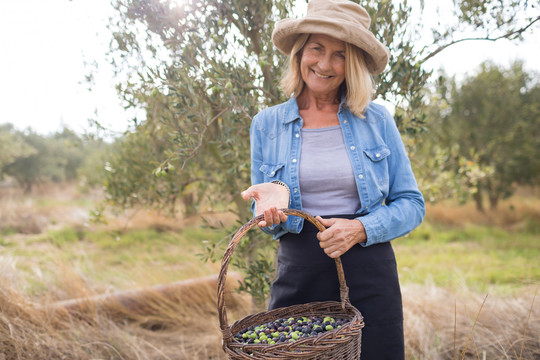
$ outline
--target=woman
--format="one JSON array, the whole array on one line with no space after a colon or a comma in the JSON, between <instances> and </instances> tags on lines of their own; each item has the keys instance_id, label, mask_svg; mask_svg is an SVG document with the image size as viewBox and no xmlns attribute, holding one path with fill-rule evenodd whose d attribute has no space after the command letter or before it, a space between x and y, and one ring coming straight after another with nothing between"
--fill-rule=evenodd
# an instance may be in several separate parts
<instances>
[{"instance_id":1,"label":"woman","mask_svg":"<svg viewBox=\"0 0 540 360\"><path fill-rule=\"evenodd\" d=\"M371 76L382 72L388 62L388 50L368 30L370 19L364 8L347 0L311 0L306 17L301 19L286 19L277 23L272 36L275 46L289 57L289 66L281 83L290 100L262 111L254 117L251 128L252 186L242 193L244 200L254 199L253 207L255 215L264 214L264 219L257 225L281 241L278 253L278 274L271 291L270 309L316 301L339 300L339 288L334 258L341 257L352 303L364 316L365 325L362 336L362 359L404 359L402 304L395 259L390 240L405 235L421 223L425 213L423 197L418 189L402 140L391 115L381 106L371 102L373 87ZM303 210L316 216L327 229L321 232L302 218L284 215L279 209L288 207Z\"/></svg>"}]
</instances>

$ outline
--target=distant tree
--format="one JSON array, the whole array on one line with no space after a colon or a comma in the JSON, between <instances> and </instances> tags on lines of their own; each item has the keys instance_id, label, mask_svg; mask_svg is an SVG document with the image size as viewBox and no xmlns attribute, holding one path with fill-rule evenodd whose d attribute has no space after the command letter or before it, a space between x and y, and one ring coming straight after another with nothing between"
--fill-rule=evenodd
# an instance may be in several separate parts
<instances>
[{"instance_id":1,"label":"distant tree","mask_svg":"<svg viewBox=\"0 0 540 360\"><path fill-rule=\"evenodd\" d=\"M12 124L7 123L0 125L0 181L5 174L3 169L17 160L31 155L36 153L36 150L28 144L24 142L22 133L16 130Z\"/></svg>"},{"instance_id":2,"label":"distant tree","mask_svg":"<svg viewBox=\"0 0 540 360\"><path fill-rule=\"evenodd\" d=\"M448 91L440 95L448 104L448 109L434 110L437 116L430 124L431 133L436 136L432 140L445 149L447 153L453 153L458 157L469 159L480 167L491 171L478 179L474 184L473 196L479 210L483 210L484 199L488 198L491 208L495 208L499 200L512 194L518 184L536 185L540 177L540 81L538 75L526 73L521 62L516 62L507 70L490 63L482 64L477 74L466 78L460 85L453 79L449 80ZM460 169L453 164L455 172ZM449 162L446 166L453 166Z\"/></svg>"},{"instance_id":3,"label":"distant tree","mask_svg":"<svg viewBox=\"0 0 540 360\"><path fill-rule=\"evenodd\" d=\"M98 137L90 136L86 138L83 138L85 154L80 166L76 170L76 176L80 186L79 189L82 191L89 191L96 188L103 189L106 183L106 176L107 160L113 152L113 144Z\"/></svg>"},{"instance_id":4,"label":"distant tree","mask_svg":"<svg viewBox=\"0 0 540 360\"><path fill-rule=\"evenodd\" d=\"M15 179L23 188L27 193L31 190L33 186L39 183L71 181L77 179L77 169L80 165L85 155L82 140L79 136L69 129L65 129L50 136L44 136L36 133L31 130L18 133L18 137L21 144L27 148L34 149L34 151L28 153L24 156L19 156L8 164L2 167L2 173Z\"/></svg>"},{"instance_id":5,"label":"distant tree","mask_svg":"<svg viewBox=\"0 0 540 360\"><path fill-rule=\"evenodd\" d=\"M57 163L62 170L57 177L53 178L54 181L73 181L77 179L78 175L77 169L79 169L88 153L87 144L82 137L66 127L61 131L54 134L51 139L51 155L58 158L56 160L63 159Z\"/></svg>"},{"instance_id":6,"label":"distant tree","mask_svg":"<svg viewBox=\"0 0 540 360\"><path fill-rule=\"evenodd\" d=\"M181 198L188 209L201 203L229 203L242 223L252 216L249 209L238 193L250 183L249 146L249 126L252 116L261 109L285 100L277 84L286 58L275 49L270 39L275 20L292 16L294 0L192 0L181 2L166 0L112 0L117 12L110 25L114 39L111 45L111 62L116 68L119 81L118 90L127 107L142 109L144 114L133 119L132 129L118 144L117 150L110 160L106 188L109 201L120 206L175 206ZM423 0L413 6L407 1L369 1L362 2L372 17L371 29L391 50L389 70L377 78L377 97L392 102L396 107L395 117L400 129L407 135L414 135L425 127L424 99L430 73L424 69L423 63L449 46L466 38L465 32L473 28L474 34L485 39L517 38L539 19L538 11L525 0L458 0L454 1L455 21L433 31L433 37L426 45L418 42L422 24L412 16L422 12ZM252 240L261 246L239 248L239 257L247 261L236 264L250 273L252 264L262 270L271 267L258 261L258 250L274 244L266 238ZM262 300L268 287L254 284L250 292ZM406 144L413 151L415 144L414 137L406 137ZM211 255L215 249L211 247L207 250Z\"/></svg>"},{"instance_id":7,"label":"distant tree","mask_svg":"<svg viewBox=\"0 0 540 360\"><path fill-rule=\"evenodd\" d=\"M44 168L43 156L46 154L46 139L39 134L29 131L22 136L23 143L35 149L35 152L24 157L20 157L3 168L3 173L15 179L26 192L30 192L33 186L44 179L43 174L45 173Z\"/></svg>"}]
</instances>

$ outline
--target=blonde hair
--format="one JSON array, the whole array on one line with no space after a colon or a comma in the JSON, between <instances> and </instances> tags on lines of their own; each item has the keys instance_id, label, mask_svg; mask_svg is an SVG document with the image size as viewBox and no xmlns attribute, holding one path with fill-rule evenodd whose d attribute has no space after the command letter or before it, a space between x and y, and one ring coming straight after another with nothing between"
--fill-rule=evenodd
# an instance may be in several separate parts
<instances>
[{"instance_id":1,"label":"blonde hair","mask_svg":"<svg viewBox=\"0 0 540 360\"><path fill-rule=\"evenodd\" d=\"M340 91L345 93L347 105L351 111L360 118L364 118L363 114L370 102L372 97L374 86L374 81L367 67L363 50L351 44L346 42L345 65L345 81L340 88ZM303 48L311 34L300 34L296 40L289 55L288 65L281 79L281 86L284 92L287 97L298 97L304 88L305 84L302 78L300 68L300 62Z\"/></svg>"},{"instance_id":2,"label":"blonde hair","mask_svg":"<svg viewBox=\"0 0 540 360\"><path fill-rule=\"evenodd\" d=\"M349 43L346 43L346 65L345 75L346 90L345 90L348 107L354 114L362 118L372 98L374 87L374 80L367 67L363 50Z\"/></svg>"},{"instance_id":3,"label":"blonde hair","mask_svg":"<svg viewBox=\"0 0 540 360\"><path fill-rule=\"evenodd\" d=\"M290 52L288 60L288 65L281 79L281 86L284 92L287 97L296 97L300 95L305 85L301 75L300 66L300 61L303 48L311 34L300 34L297 38Z\"/></svg>"}]
</instances>

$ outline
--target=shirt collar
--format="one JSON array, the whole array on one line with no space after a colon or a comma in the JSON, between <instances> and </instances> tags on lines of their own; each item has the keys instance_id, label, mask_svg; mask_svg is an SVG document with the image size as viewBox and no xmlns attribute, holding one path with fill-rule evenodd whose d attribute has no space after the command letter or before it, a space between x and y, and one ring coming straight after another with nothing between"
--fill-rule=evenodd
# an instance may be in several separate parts
<instances>
[{"instance_id":1,"label":"shirt collar","mask_svg":"<svg viewBox=\"0 0 540 360\"><path fill-rule=\"evenodd\" d=\"M291 97L286 103L286 110L285 115L283 119L283 124L287 124L296 120L301 119L299 112L297 101L296 97ZM346 103L346 96L342 95L338 112L339 113L343 112L341 111L349 108Z\"/></svg>"},{"instance_id":2,"label":"shirt collar","mask_svg":"<svg viewBox=\"0 0 540 360\"><path fill-rule=\"evenodd\" d=\"M285 115L283 119L283 123L286 124L299 119L301 118L299 112L297 101L296 97L291 97L286 103L286 110Z\"/></svg>"}]
</instances>

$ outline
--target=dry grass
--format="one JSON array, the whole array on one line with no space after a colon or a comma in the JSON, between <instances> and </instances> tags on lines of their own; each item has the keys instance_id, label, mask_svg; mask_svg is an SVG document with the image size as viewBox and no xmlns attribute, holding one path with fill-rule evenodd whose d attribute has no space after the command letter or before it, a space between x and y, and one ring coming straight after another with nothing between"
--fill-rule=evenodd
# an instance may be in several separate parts
<instances>
[{"instance_id":1,"label":"dry grass","mask_svg":"<svg viewBox=\"0 0 540 360\"><path fill-rule=\"evenodd\" d=\"M0 281L0 359L196 359L225 359L221 349L220 332L218 328L215 284L204 281L193 283L172 293L150 291L139 294L139 300L144 301L144 307L133 306L111 300L103 303L84 302L83 306L68 312L65 307L37 305L13 290L14 275L10 263L0 264L2 269ZM246 316L250 301L244 297L234 294L230 286L227 299L228 311L235 318ZM83 293L80 284L65 282L65 287L76 287L71 293Z\"/></svg>"},{"instance_id":2,"label":"dry grass","mask_svg":"<svg viewBox=\"0 0 540 360\"><path fill-rule=\"evenodd\" d=\"M74 184L40 189L27 196L11 189L0 189L0 235L0 360L54 359L225 359L221 346L221 336L218 325L215 287L205 281L169 296L155 291L144 292L144 309L113 302L90 304L70 312L51 305L60 300L111 294L119 290L175 281L183 276L200 276L216 269L210 268L203 271L197 259L180 252L194 252L197 240L187 244L181 239L137 239L135 235L152 236L168 232L188 234L193 239L200 234L191 233L200 222L200 218L167 218L157 212L143 211L122 214L96 230L97 236L106 237L105 231L114 231L112 238L90 239L85 237L66 243L59 242L61 235L67 239L69 234L50 235L52 239L20 234L49 233L53 229L88 229L88 211L99 197L79 194ZM443 360L452 359L540 359L540 297L534 298L539 285L522 287L508 294L493 293L487 296L465 286L450 290L427 283L421 285L406 283L403 287L407 359ZM538 234L536 227L540 222L540 203L537 194L528 192L502 202L497 212L478 213L470 204L458 207L453 204L431 205L428 210L428 221L464 229L470 223L500 226L511 232L525 229L530 234ZM250 299L231 294L227 301L229 322L255 312L250 310ZM233 220L230 214L212 214L213 219L229 223ZM129 229L142 230L129 239ZM145 233L145 228L157 231ZM145 244L150 241L152 245L146 249Z\"/></svg>"},{"instance_id":3,"label":"dry grass","mask_svg":"<svg viewBox=\"0 0 540 360\"><path fill-rule=\"evenodd\" d=\"M403 288L407 359L443 360L448 359L536 359L540 358L540 298L534 298L538 288L523 289L522 295L504 298L481 295L464 290L458 296L443 289L433 286L408 285Z\"/></svg>"},{"instance_id":4,"label":"dry grass","mask_svg":"<svg viewBox=\"0 0 540 360\"><path fill-rule=\"evenodd\" d=\"M12 265L5 261L0 266L0 353L7 359L226 359L220 347L221 335L218 326L215 287L206 281L190 285L171 296L155 291L143 292L138 298L143 307L112 301L98 303L86 302L75 310L67 311L65 307L37 305L13 290L13 282L18 280ZM407 359L443 360L450 359L537 359L540 355L540 303L533 299L535 289L527 289L520 297L491 298L465 291L458 297L436 286L407 285L403 287ZM230 322L251 313L248 298L230 294L226 301ZM64 287L75 287L68 292L80 294L92 292L81 288L81 282L65 282Z\"/></svg>"},{"instance_id":5,"label":"dry grass","mask_svg":"<svg viewBox=\"0 0 540 360\"><path fill-rule=\"evenodd\" d=\"M91 220L90 211L95 209L103 197L102 191L96 190L82 194L75 183L51 184L36 186L31 193L26 194L18 187L0 187L0 233L37 234L50 230L68 226L79 228L88 227ZM152 228L161 231L171 231L180 230L186 226L195 226L202 222L200 214L189 217L183 217L180 213L170 216L162 212L150 209L139 209L116 213L109 211L105 212L106 223L99 227L105 229L113 229L132 230ZM227 212L217 212L209 210L205 217L212 220L212 224L232 224L235 220L235 215Z\"/></svg>"},{"instance_id":6,"label":"dry grass","mask_svg":"<svg viewBox=\"0 0 540 360\"><path fill-rule=\"evenodd\" d=\"M35 187L30 193L25 193L18 187L0 187L0 233L37 234L49 229L53 229L59 226L81 226L88 222L88 210L99 197L100 193L80 194L77 190L76 184L49 184Z\"/></svg>"},{"instance_id":7,"label":"dry grass","mask_svg":"<svg viewBox=\"0 0 540 360\"><path fill-rule=\"evenodd\" d=\"M455 227L461 227L473 224L478 225L497 226L509 230L529 230L528 227L540 225L540 189L536 188L521 188L511 198L500 201L496 209L492 210L488 208L483 212L478 211L474 203L470 202L459 206L452 200L426 205L426 219L435 223Z\"/></svg>"}]
</instances>

